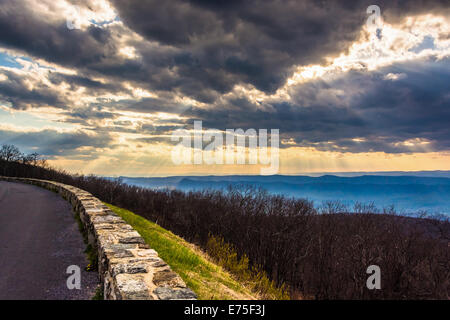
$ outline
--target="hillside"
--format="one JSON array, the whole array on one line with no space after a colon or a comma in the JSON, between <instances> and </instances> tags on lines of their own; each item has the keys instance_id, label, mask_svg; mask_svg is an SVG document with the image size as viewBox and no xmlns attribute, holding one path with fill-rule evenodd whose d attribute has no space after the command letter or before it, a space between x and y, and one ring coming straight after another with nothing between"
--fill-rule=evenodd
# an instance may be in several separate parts
<instances>
[{"instance_id":1,"label":"hillside","mask_svg":"<svg viewBox=\"0 0 450 320\"><path fill-rule=\"evenodd\" d=\"M202 250L154 223L147 220L127 210L108 204L107 204L112 210L120 216L136 230L137 230L151 248L157 251L160 257L169 264L171 268L181 276L186 283L197 295L199 299L204 300L218 299L223 300L252 300L257 299L257 295L243 284L239 282L228 272L218 265L206 254Z\"/></svg>"}]
</instances>

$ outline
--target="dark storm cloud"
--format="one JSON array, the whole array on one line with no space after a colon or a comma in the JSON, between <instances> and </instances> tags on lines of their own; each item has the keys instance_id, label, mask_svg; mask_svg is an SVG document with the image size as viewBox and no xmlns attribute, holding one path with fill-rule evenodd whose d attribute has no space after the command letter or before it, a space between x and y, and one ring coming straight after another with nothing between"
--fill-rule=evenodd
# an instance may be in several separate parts
<instances>
[{"instance_id":1,"label":"dark storm cloud","mask_svg":"<svg viewBox=\"0 0 450 320\"><path fill-rule=\"evenodd\" d=\"M125 93L129 93L129 90L123 88L120 84L110 83L104 83L85 77L63 74L55 72L48 72L47 78L53 86L49 85L43 81L33 81L33 86L29 87L29 79L27 74L23 73L19 74L8 70L1 70L0 73L8 78L0 83L0 101L5 101L10 103L13 109L24 110L37 107L48 106L68 110L66 113L74 118L85 118L95 116L98 118L98 112L95 114L95 106L89 110L89 115L83 115L78 112L80 110L71 110L71 102L64 95L62 91L55 87L63 82L69 85L69 91L76 91L82 87L86 89L83 94L88 95L111 93L112 92L116 94Z\"/></svg>"},{"instance_id":2,"label":"dark storm cloud","mask_svg":"<svg viewBox=\"0 0 450 320\"><path fill-rule=\"evenodd\" d=\"M21 51L25 54L77 70L78 76L64 76L66 80L71 80L73 84L95 89L108 89L111 85L105 85L91 79L93 77L108 77L118 89L122 81L128 81L153 90L174 90L178 88L183 92L204 101L212 101L216 96L214 90L231 89L231 84L224 86L225 81L215 80L215 75L207 72L201 74L197 72L196 78L206 77L205 81L210 81L212 89L207 86L202 88L198 79L192 83L188 80L191 76L184 76L172 70L177 67L177 57L182 51L178 49L130 40L129 44L135 46L142 58L138 59L127 58L120 54L120 37L131 32L120 24L104 27L91 25L85 30L77 29L69 30L66 25L66 17L63 15L50 18L41 14L24 0L15 1L1 1L0 12L0 46ZM61 81L63 76L54 76L50 79L55 82ZM83 2L79 2L79 6L83 6Z\"/></svg>"},{"instance_id":3,"label":"dark storm cloud","mask_svg":"<svg viewBox=\"0 0 450 320\"><path fill-rule=\"evenodd\" d=\"M126 32L121 25L116 25L104 28L96 25L91 25L85 30L78 29L68 30L66 23L66 17L62 15L51 18L41 14L25 1L19 0L15 1L1 1L0 12L0 46L21 51L33 57L40 58L52 63L77 70L78 75L51 75L50 80L56 83L64 80L80 86L95 89L121 89L120 80L127 79L131 81L152 82L151 74L157 79L157 74L163 73L168 63L157 60L156 56L164 56L164 52L151 51L152 59L156 62L144 64L140 61L134 61L120 55L119 51L118 37ZM105 84L92 80L92 76L106 76L116 80L116 84ZM78 3L83 6L83 1ZM159 62L162 66L156 66ZM154 85L158 85L157 80Z\"/></svg>"},{"instance_id":4,"label":"dark storm cloud","mask_svg":"<svg viewBox=\"0 0 450 320\"><path fill-rule=\"evenodd\" d=\"M55 20L48 20L48 17L39 15L39 11L33 10L33 7L22 1L10 1L6 0L1 2L0 13L0 43L7 47L22 50L31 55L42 58L48 61L57 63L62 65L84 67L82 66L93 64L114 53L115 47L111 40L111 35L108 29L102 28L92 25L85 31L77 30L69 30L66 25L66 17L62 16Z\"/></svg>"},{"instance_id":5,"label":"dark storm cloud","mask_svg":"<svg viewBox=\"0 0 450 320\"><path fill-rule=\"evenodd\" d=\"M183 52L174 57L179 74L182 78L195 80L189 86L181 85L181 91L185 94L192 96L202 87L208 87L221 93L229 91L235 83L251 83L261 90L272 93L283 83L294 65L303 65L324 62L324 57L338 54L346 50L359 34L361 27L367 19L366 8L372 3L368 1L194 1L163 1L153 0L127 1L113 0L121 18L127 25L148 39L179 48ZM377 1L389 20L399 19L410 14L425 12L438 11L443 14L448 7L444 1ZM212 98L199 96L200 100L210 102Z\"/></svg>"},{"instance_id":6,"label":"dark storm cloud","mask_svg":"<svg viewBox=\"0 0 450 320\"><path fill-rule=\"evenodd\" d=\"M291 73L293 66L324 62L324 57L338 54L346 50L357 37L367 18L366 9L371 3L367 1L169 1L112 1L125 25L158 45L130 40L140 56L140 59L129 59L118 54L118 35L128 32L120 24L103 28L93 24L87 30L67 30L65 16L51 20L41 17L33 7L19 1L2 1L0 12L0 44L65 66L77 68L79 73L109 76L117 81L128 80L153 90L175 91L206 103L212 103L223 93L230 91L236 83L249 83L266 92L275 92ZM384 15L389 19L399 19L409 14L437 11L445 15L445 1L377 1ZM85 4L77 1L81 7ZM84 83L89 86L96 83ZM84 81L80 78L73 81Z\"/></svg>"},{"instance_id":7,"label":"dark storm cloud","mask_svg":"<svg viewBox=\"0 0 450 320\"><path fill-rule=\"evenodd\" d=\"M65 103L64 98L57 92L55 90L44 84L40 83L31 89L28 86L26 82L26 76L20 75L9 71L3 70L2 73L9 78L8 79L0 82L0 101L4 101L9 102L14 109L24 110L33 107L45 106L64 107Z\"/></svg>"},{"instance_id":8,"label":"dark storm cloud","mask_svg":"<svg viewBox=\"0 0 450 320\"><path fill-rule=\"evenodd\" d=\"M108 134L101 134L89 135L83 131L69 132L58 132L54 130L44 130L36 132L18 132L14 131L0 130L0 144L12 144L28 152L36 152L43 155L48 156L64 155L79 154L81 151L76 149L83 147L103 148L108 146L112 140ZM96 152L92 150L88 152Z\"/></svg>"},{"instance_id":9,"label":"dark storm cloud","mask_svg":"<svg viewBox=\"0 0 450 320\"><path fill-rule=\"evenodd\" d=\"M365 18L365 10L348 10L335 3L331 3L327 6L317 5L312 2L264 2L242 1L223 2L213 5L202 2L174 1L137 1L133 2L113 1L120 15L126 24L148 39L179 48L181 52L173 58L180 78L195 80L187 86L182 85L180 89L182 93L193 96L204 86L220 93L229 92L236 83L251 83L261 90L272 92L278 88L289 74L293 65L322 62L325 55L338 53L344 50L358 35ZM215 96L197 96L200 100L210 102Z\"/></svg>"},{"instance_id":10,"label":"dark storm cloud","mask_svg":"<svg viewBox=\"0 0 450 320\"><path fill-rule=\"evenodd\" d=\"M68 30L64 16L48 19L23 1L0 1L0 45L76 70L78 75L48 74L52 84L69 83L74 91L83 86L88 94L126 92L122 85L127 82L140 87L158 91L158 98L114 101L100 99L84 108L72 109L62 94L42 83L29 90L24 77L9 72L7 80L0 82L0 98L9 102L17 109L48 105L67 109L67 121L94 127L97 120L117 118L113 112L123 110L150 113L164 112L178 114L188 118L163 126L144 124L140 128L126 129L127 124L117 122L110 130L120 132L166 133L182 124L189 125L195 119L204 120L204 128L279 128L283 139L293 139L297 146L312 146L321 150L403 152L412 150L401 141L419 138L431 141L427 147L436 150L450 150L449 111L449 60L427 61L394 65L375 72L353 71L331 80L314 80L296 87L291 93L292 101L255 104L243 97L224 97L236 84L252 84L264 92L274 92L291 75L293 66L323 63L325 57L343 53L358 36L367 18L366 9L373 2L365 1L173 1L112 1L123 23L104 27L92 25L85 30ZM103 134L97 138L83 133L72 135L46 131L26 134L37 146L44 141L41 153L53 154L83 145L100 146L109 143L109 135ZM399 21L407 15L434 12L444 15L450 14L447 1L377 1L386 21ZM128 27L143 36L145 40L131 39L124 44L136 47L137 58L128 58L119 54L121 36L130 34ZM186 95L208 104L207 108L200 108L175 102L174 95ZM383 78L389 72L404 73L406 77L393 81ZM19 139L14 133L1 132L0 138ZM16 143L26 145L26 139L20 138ZM417 146L415 151L426 151L425 147ZM107 82L94 80L103 77ZM41 138L32 140L32 135Z\"/></svg>"},{"instance_id":11,"label":"dark storm cloud","mask_svg":"<svg viewBox=\"0 0 450 320\"><path fill-rule=\"evenodd\" d=\"M353 71L331 80L318 80L298 85L291 94L295 97L292 102L272 103L268 109L245 100L231 100L226 104L217 106L208 110L195 108L186 111L185 115L193 119L203 120L204 127L223 129L232 128L280 128L281 137L287 139L293 138L297 146L310 146L322 150L358 152L381 151L392 153L414 151L418 152L446 150L450 149L450 63L450 59L436 60L432 59L392 65L377 71L365 72ZM408 146L402 142L415 139L422 139L431 143L424 145ZM393 81L385 78L388 73L401 73L406 76ZM365 139L358 142L352 139ZM351 93L357 87L357 93Z\"/></svg>"},{"instance_id":12,"label":"dark storm cloud","mask_svg":"<svg viewBox=\"0 0 450 320\"><path fill-rule=\"evenodd\" d=\"M116 93L129 91L124 89L120 83L106 83L95 80L85 76L72 75L57 73L51 72L53 73L49 73L48 78L53 84L58 85L63 82L64 82L70 85L72 89L76 89L79 87L83 87L88 89L93 92L114 92Z\"/></svg>"},{"instance_id":13,"label":"dark storm cloud","mask_svg":"<svg viewBox=\"0 0 450 320\"><path fill-rule=\"evenodd\" d=\"M87 127L91 127L91 129L95 129L99 126L98 122L107 119L114 119L118 117L116 113L108 111L100 107L96 106L90 106L85 108L77 108L63 113L66 117L63 122L80 124Z\"/></svg>"},{"instance_id":14,"label":"dark storm cloud","mask_svg":"<svg viewBox=\"0 0 450 320\"><path fill-rule=\"evenodd\" d=\"M99 119L101 115L112 118L113 114L104 112L101 114L99 111L102 105L107 103L100 98L97 99L99 103L90 105L88 109L76 109L72 110L71 101L64 95L64 91L60 90L56 87L63 82L69 86L68 92L72 91L77 92L80 88L84 88L83 95L93 95L113 93L116 94L129 94L131 90L123 88L122 84L113 82L104 83L84 76L71 75L50 71L44 75L51 85L40 79L33 81L32 87L29 86L29 76L25 73L18 73L3 69L0 73L8 78L0 82L0 101L5 101L10 103L13 109L24 110L35 107L49 106L67 110L66 114L72 118L86 119L90 117Z\"/></svg>"}]
</instances>

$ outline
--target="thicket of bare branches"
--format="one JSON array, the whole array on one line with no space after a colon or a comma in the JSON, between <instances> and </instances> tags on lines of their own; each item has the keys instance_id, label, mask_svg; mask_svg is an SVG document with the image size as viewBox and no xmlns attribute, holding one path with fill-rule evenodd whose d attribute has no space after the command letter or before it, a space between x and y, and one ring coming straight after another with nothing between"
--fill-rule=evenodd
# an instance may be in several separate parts
<instances>
[{"instance_id":1,"label":"thicket of bare branches","mask_svg":"<svg viewBox=\"0 0 450 320\"><path fill-rule=\"evenodd\" d=\"M113 180L94 176L72 175L28 162L23 162L20 157L13 161L5 159L2 153L0 160L0 172L7 176L30 177L58 181L85 189L104 201L130 210L205 248L210 235L221 237L236 248L239 254L246 254L251 264L261 266L276 283L289 285L293 298L339 299L450 299L450 225L448 221L402 217L395 215L392 209L385 209L384 213L374 214L375 208L370 205L356 205L352 212L339 203L324 203L320 213L306 200L270 195L265 191L248 187L234 188L224 191L207 190L195 192L183 192L175 190L152 190L123 184L120 180ZM381 267L381 290L370 290L366 288L367 267L374 264Z\"/></svg>"}]
</instances>

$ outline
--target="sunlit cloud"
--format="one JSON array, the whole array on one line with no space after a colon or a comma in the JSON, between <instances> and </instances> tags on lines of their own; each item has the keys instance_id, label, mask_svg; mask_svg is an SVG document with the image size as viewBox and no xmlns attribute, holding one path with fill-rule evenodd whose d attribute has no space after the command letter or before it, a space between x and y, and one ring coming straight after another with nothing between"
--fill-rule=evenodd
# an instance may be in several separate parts
<instances>
[{"instance_id":1,"label":"sunlit cloud","mask_svg":"<svg viewBox=\"0 0 450 320\"><path fill-rule=\"evenodd\" d=\"M395 19L386 19L377 32L358 22L366 13L348 12L337 4L335 9L348 17L348 29L339 32L333 29L341 20L324 21L322 9L311 3L289 9L297 14L305 14L324 31L308 39L308 48L291 40L290 35L299 42L311 33L301 19L281 21L278 16L270 16L278 23L263 29L259 22L233 11L228 12L238 23L230 20L229 31L220 22L227 17L198 5L190 5L188 15L181 11L173 17L175 26L157 26L158 13L141 21L139 2L128 8L116 1L29 1L10 3L0 21L3 27L18 33L0 39L0 127L5 133L0 143L8 142L6 132L29 134L47 131L78 136L80 144L75 151L50 154L52 163L76 171L138 175L179 174L190 172L199 174L258 173L260 168L249 166L174 167L168 156L172 147L169 134L177 128L190 128L194 120L203 120L206 126L223 130L230 128L280 128L282 149L281 174L317 171L395 170L450 169L447 151L450 147L448 133L442 123L449 114L442 106L449 98L445 90L450 53L450 18L437 10L407 10ZM276 9L288 14L273 1L259 8L245 7L255 17L262 12L270 14ZM19 26L8 17L18 11L27 16L31 27ZM98 142L83 147L81 137ZM387 9L387 17L400 13ZM73 22L74 29L66 28L66 21ZM177 7L175 2L166 5Z\"/></svg>"}]
</instances>

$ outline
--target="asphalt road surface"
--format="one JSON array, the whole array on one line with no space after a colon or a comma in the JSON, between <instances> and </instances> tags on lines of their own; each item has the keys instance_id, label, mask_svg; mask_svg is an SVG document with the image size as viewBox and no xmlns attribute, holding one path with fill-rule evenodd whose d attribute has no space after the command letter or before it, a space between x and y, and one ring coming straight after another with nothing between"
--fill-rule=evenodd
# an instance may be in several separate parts
<instances>
[{"instance_id":1,"label":"asphalt road surface","mask_svg":"<svg viewBox=\"0 0 450 320\"><path fill-rule=\"evenodd\" d=\"M84 251L86 246L78 229L70 204L59 195L39 187L25 184L0 181L0 299L19 299L60 300L89 299L94 295L98 282L98 276L96 272L87 272L83 269L89 264ZM72 265L78 265L81 270L81 289L68 290L67 279L72 275L67 273L67 268Z\"/></svg>"}]
</instances>

